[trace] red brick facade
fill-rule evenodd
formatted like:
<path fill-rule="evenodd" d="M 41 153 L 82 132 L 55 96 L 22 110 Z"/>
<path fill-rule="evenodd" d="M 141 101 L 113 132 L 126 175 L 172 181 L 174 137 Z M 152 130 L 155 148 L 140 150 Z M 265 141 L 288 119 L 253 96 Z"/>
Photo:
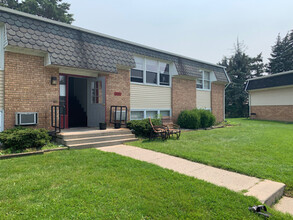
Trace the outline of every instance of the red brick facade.
<path fill-rule="evenodd" d="M 274 106 L 251 106 L 250 108 L 250 112 L 252 113 L 256 113 L 255 117 L 254 115 L 253 118 L 254 119 L 267 120 L 284 121 L 289 122 L 293 122 L 293 105 L 276 105 Z"/>
<path fill-rule="evenodd" d="M 173 77 L 172 80 L 172 110 L 173 120 L 176 121 L 181 111 L 186 110 L 190 110 L 196 108 L 196 80 L 190 80 Z"/>
<path fill-rule="evenodd" d="M 126 70 L 118 69 L 118 74 L 110 74 L 106 76 L 106 121 L 109 122 L 110 116 L 110 107 L 113 105 L 123 106 L 127 106 L 128 110 L 128 120 L 130 117 L 130 70 Z"/>
<path fill-rule="evenodd" d="M 55 85 L 51 85 L 51 76 L 57 77 L 57 81 L 59 82 L 59 70 L 56 68 L 50 68 L 44 67 L 44 58 L 40 57 L 9 52 L 5 52 L 5 67 L 4 76 L 5 82 L 4 86 L 5 90 L 4 102 L 5 118 L 4 124 L 6 129 L 14 127 L 15 123 L 15 112 L 38 112 L 39 124 L 35 127 L 49 129 L 51 120 L 50 107 L 59 104 L 59 84 Z"/>
<path fill-rule="evenodd" d="M 217 123 L 218 122 L 220 122 L 224 120 L 224 92 L 225 86 L 224 84 L 220 84 L 212 83 L 211 88 L 211 103 L 212 113 L 215 115 Z"/>
<path fill-rule="evenodd" d="M 59 105 L 59 68 L 44 67 L 44 59 L 43 57 L 7 52 L 5 54 L 5 69 L 4 73 L 5 81 L 5 94 L 4 98 L 5 112 L 5 129 L 14 127 L 15 123 L 15 112 L 38 112 L 39 116 L 39 122 L 36 128 L 44 128 L 51 129 L 50 125 L 51 121 L 51 105 Z M 120 105 L 127 106 L 129 111 L 128 120 L 130 117 L 130 70 L 119 69 L 117 74 L 112 74 L 106 75 L 106 121 L 109 122 L 110 116 L 110 105 Z M 172 91 L 171 95 L 172 113 L 174 121 L 176 121 L 181 110 L 190 110 L 196 108 L 196 80 L 185 79 L 178 77 L 172 77 Z M 211 103 L 212 111 L 218 121 L 223 121 L 223 105 L 224 85 L 212 83 L 211 96 Z M 51 85 L 51 77 L 57 77 L 57 85 Z M 260 115 L 261 113 L 256 113 Z"/>

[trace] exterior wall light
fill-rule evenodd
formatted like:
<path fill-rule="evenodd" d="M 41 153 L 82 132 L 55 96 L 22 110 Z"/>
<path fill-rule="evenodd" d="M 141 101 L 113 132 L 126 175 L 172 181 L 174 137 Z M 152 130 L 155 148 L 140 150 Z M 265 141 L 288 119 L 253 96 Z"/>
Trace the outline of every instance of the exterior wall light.
<path fill-rule="evenodd" d="M 57 85 L 57 77 L 51 77 L 51 85 Z"/>

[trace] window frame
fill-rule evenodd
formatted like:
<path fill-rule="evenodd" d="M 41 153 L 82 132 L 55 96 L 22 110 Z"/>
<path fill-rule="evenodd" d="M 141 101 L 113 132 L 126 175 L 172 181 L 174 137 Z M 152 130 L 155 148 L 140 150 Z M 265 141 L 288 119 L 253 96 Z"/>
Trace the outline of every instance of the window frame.
<path fill-rule="evenodd" d="M 211 78 L 211 76 L 213 72 L 212 71 L 204 70 L 200 70 L 201 74 L 202 72 L 202 76 L 201 78 L 197 78 L 196 82 L 197 81 L 198 82 L 198 80 L 201 80 L 202 82 L 202 88 L 197 88 L 198 83 L 197 83 L 196 84 L 196 89 L 199 90 L 207 91 L 211 91 L 211 81 L 212 83 Z M 206 80 L 204 77 L 205 73 L 209 73 L 209 80 Z M 209 83 L 209 88 L 205 88 L 205 81 L 208 81 Z"/>
<path fill-rule="evenodd" d="M 157 112 L 157 116 L 159 116 L 161 111 L 169 111 L 170 113 L 170 117 L 172 117 L 172 110 L 170 109 L 131 109 L 130 112 L 130 120 L 142 120 L 147 118 L 146 116 L 146 112 L 149 111 L 155 111 Z M 131 112 L 134 112 L 132 111 L 141 112 L 143 111 L 144 112 L 144 116 L 143 119 L 132 119 L 131 114 Z"/>
<path fill-rule="evenodd" d="M 144 85 L 156 86 L 165 87 L 171 87 L 172 80 L 171 79 L 170 67 L 171 63 L 164 61 L 155 59 L 151 59 L 146 57 L 141 57 L 137 56 L 135 57 L 143 59 L 143 77 L 143 81 L 142 83 L 138 82 L 132 82 L 131 79 L 131 72 L 130 75 L 130 82 L 131 84 Z M 156 84 L 152 83 L 147 83 L 146 81 L 147 69 L 146 71 L 147 60 L 155 61 L 157 64 L 157 72 L 156 70 L 157 78 L 157 82 Z M 169 85 L 161 85 L 160 78 L 161 73 L 160 72 L 160 63 L 164 63 L 168 65 L 169 65 Z M 130 70 L 135 69 L 137 68 L 133 68 Z"/>

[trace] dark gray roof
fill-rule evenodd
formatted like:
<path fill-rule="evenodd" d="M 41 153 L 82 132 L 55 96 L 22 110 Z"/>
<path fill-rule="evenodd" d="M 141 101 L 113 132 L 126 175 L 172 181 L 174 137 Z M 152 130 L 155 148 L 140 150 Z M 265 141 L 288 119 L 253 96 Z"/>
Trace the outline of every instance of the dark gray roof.
<path fill-rule="evenodd" d="M 0 22 L 6 23 L 7 37 L 8 45 L 31 49 L 40 50 L 49 53 L 52 66 L 53 65 L 63 66 L 117 73 L 117 65 L 130 67 L 134 67 L 134 55 L 141 55 L 169 61 L 175 63 L 179 75 L 201 76 L 200 69 L 207 69 L 214 72 L 218 81 L 225 82 L 229 81 L 226 75 L 223 67 L 186 58 L 181 56 L 177 56 L 167 52 L 162 52 L 158 50 L 138 45 L 134 43 L 128 43 L 122 40 L 106 37 L 102 35 L 88 31 L 82 30 L 73 26 L 63 24 L 12 10 L 0 7 Z"/>
<path fill-rule="evenodd" d="M 267 76 L 256 78 L 255 78 L 248 80 L 248 82 L 246 90 L 250 90 L 263 89 L 277 87 L 285 86 L 289 86 L 289 85 L 293 86 L 293 71 L 287 71 L 289 72 L 284 72 Z"/>

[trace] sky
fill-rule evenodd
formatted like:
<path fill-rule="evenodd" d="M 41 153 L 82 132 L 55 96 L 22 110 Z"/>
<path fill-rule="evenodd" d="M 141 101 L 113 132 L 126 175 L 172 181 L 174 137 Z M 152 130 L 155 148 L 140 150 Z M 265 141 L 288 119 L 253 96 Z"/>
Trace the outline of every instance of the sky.
<path fill-rule="evenodd" d="M 266 63 L 271 54 L 271 48 L 275 43 L 279 32 L 282 37 L 289 31 L 293 29 L 293 17 L 292 13 L 293 5 L 293 0 L 182 0 L 69 0 L 62 0 L 71 4 L 70 13 L 74 13 L 74 20 L 73 25 L 85 28 L 94 31 L 160 49 L 207 62 L 218 63 L 225 56 L 231 56 L 237 39 L 246 45 L 246 53 L 251 56 L 255 56 L 261 52 Z"/>

